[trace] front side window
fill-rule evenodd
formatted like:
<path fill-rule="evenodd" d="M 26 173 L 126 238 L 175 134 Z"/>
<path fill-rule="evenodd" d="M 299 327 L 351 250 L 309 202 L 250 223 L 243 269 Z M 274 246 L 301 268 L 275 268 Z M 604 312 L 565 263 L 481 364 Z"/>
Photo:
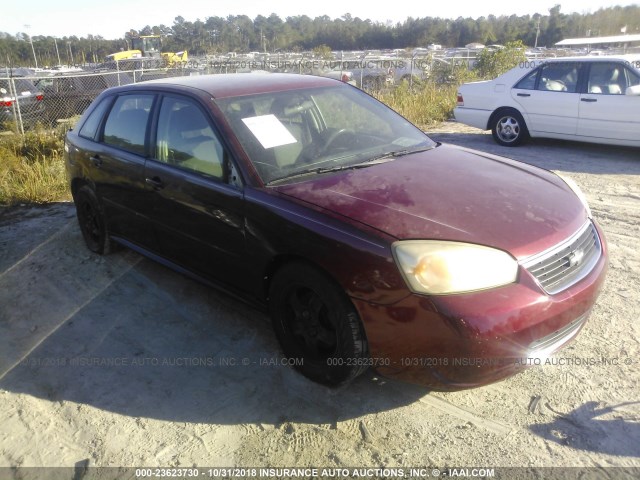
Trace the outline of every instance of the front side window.
<path fill-rule="evenodd" d="M 594 62 L 590 68 L 587 90 L 588 94 L 619 95 L 624 95 L 627 87 L 640 83 L 640 79 L 623 65 L 611 62 Z"/>
<path fill-rule="evenodd" d="M 559 62 L 555 63 L 549 63 L 543 66 L 538 84 L 537 90 L 573 93 L 577 92 L 578 75 L 580 64 L 575 62 Z"/>
<path fill-rule="evenodd" d="M 154 98 L 153 95 L 145 94 L 137 95 L 122 95 L 117 98 L 107 118 L 104 129 L 104 143 L 141 155 L 145 154 L 145 142 L 147 125 Z"/>
<path fill-rule="evenodd" d="M 224 149 L 204 114 L 192 100 L 169 97 L 165 97 L 162 102 L 159 115 L 156 148 L 156 159 L 161 162 L 217 178 L 222 180 L 224 172 Z"/>

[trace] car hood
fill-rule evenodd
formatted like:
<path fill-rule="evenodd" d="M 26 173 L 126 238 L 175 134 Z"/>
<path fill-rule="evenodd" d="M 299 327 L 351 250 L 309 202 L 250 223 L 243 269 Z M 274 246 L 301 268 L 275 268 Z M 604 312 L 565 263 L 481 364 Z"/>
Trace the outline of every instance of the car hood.
<path fill-rule="evenodd" d="M 577 231 L 586 221 L 586 211 L 578 198 L 560 178 L 550 172 L 515 161 L 454 146 L 441 145 L 434 149 L 401 157 L 386 163 L 314 177 L 310 180 L 273 187 L 278 192 L 319 209 L 331 212 L 347 221 L 364 224 L 398 239 L 434 239 L 467 242 L 495 247 L 509 252 L 518 260 L 540 252 L 564 240 Z"/>

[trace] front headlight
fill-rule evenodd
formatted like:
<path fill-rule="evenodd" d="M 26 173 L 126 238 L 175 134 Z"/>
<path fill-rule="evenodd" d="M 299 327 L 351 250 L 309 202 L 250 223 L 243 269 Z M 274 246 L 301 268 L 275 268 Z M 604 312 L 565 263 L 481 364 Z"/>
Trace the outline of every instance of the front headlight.
<path fill-rule="evenodd" d="M 589 206 L 586 197 L 580 188 L 575 182 L 575 181 L 570 178 L 556 173 L 556 175 L 562 179 L 565 183 L 576 195 L 579 198 L 586 210 L 588 218 L 592 219 L 592 214 Z"/>
<path fill-rule="evenodd" d="M 488 247 L 472 244 L 442 241 L 418 240 L 396 241 L 392 246 L 394 257 L 410 288 L 417 293 L 440 294 L 449 294 L 476 291 L 500 286 L 515 282 L 517 277 L 518 265 L 514 258 L 503 251 Z"/>

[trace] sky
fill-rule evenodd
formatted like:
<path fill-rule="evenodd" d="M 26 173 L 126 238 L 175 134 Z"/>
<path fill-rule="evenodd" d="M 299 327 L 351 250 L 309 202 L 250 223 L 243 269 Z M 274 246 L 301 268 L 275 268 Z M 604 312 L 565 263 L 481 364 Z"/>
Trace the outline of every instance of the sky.
<path fill-rule="evenodd" d="M 102 36 L 107 39 L 123 38 L 125 32 L 132 28 L 138 30 L 147 25 L 173 25 L 175 17 L 180 16 L 189 21 L 204 20 L 211 16 L 246 15 L 253 19 L 259 15 L 267 16 L 274 12 L 283 19 L 290 16 L 306 15 L 312 18 L 325 15 L 336 19 L 349 12 L 354 17 L 380 22 L 401 22 L 410 17 L 437 17 L 448 18 L 511 15 L 539 14 L 548 15 L 548 9 L 559 3 L 563 13 L 589 13 L 608 6 L 638 4 L 638 1 L 582 0 L 544 0 L 537 2 L 506 2 L 502 0 L 418 2 L 346 2 L 342 0 L 328 0 L 304 2 L 290 0 L 268 2 L 252 0 L 106 0 L 101 2 L 94 0 L 29 0 L 28 4 L 23 4 L 18 0 L 4 0 L 0 20 L 0 31 L 14 35 L 20 31 L 35 36 L 72 36 L 85 37 L 89 34 Z"/>

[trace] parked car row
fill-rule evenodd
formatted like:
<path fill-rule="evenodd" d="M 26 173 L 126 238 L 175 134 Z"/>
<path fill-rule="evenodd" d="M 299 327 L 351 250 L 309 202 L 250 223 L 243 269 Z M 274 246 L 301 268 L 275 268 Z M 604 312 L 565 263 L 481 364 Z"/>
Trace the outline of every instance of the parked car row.
<path fill-rule="evenodd" d="M 43 118 L 45 110 L 43 93 L 28 79 L 18 78 L 11 80 L 7 79 L 0 79 L 0 130 L 13 130 L 21 122 L 27 127 L 34 126 Z"/>
<path fill-rule="evenodd" d="M 37 125 L 46 126 L 55 126 L 58 122 L 65 121 L 80 115 L 99 94 L 106 89 L 115 86 L 128 84 L 133 82 L 132 76 L 125 72 L 111 73 L 79 73 L 72 74 L 56 74 L 44 77 L 35 76 L 6 78 L 0 79 L 0 122 L 2 130 L 15 130 L 21 123 L 24 129 L 31 129 Z"/>
<path fill-rule="evenodd" d="M 539 62 L 526 62 L 493 80 L 463 84 L 458 91 L 457 106 L 454 111 L 455 118 L 460 122 L 486 130 L 490 129 L 496 142 L 505 146 L 516 146 L 521 144 L 529 137 L 545 137 L 596 143 L 632 146 L 640 146 L 640 55 L 621 55 L 617 56 L 572 57 L 549 59 Z"/>
<path fill-rule="evenodd" d="M 92 74 L 86 73 L 79 75 L 60 75 L 38 78 L 35 82 L 35 86 L 44 93 L 44 101 L 46 114 L 44 119 L 48 125 L 53 125 L 59 120 L 65 120 L 81 114 L 100 93 L 108 88 L 120 85 L 125 85 L 133 82 L 132 77 L 127 73 Z"/>
<path fill-rule="evenodd" d="M 354 85 L 365 90 L 377 90 L 394 83 L 394 73 L 392 67 L 385 67 L 381 61 L 379 66 L 375 61 L 369 60 L 346 60 L 339 62 L 331 62 L 338 63 L 330 68 L 325 68 L 314 71 L 315 74 L 326 77 L 340 80 Z"/>

